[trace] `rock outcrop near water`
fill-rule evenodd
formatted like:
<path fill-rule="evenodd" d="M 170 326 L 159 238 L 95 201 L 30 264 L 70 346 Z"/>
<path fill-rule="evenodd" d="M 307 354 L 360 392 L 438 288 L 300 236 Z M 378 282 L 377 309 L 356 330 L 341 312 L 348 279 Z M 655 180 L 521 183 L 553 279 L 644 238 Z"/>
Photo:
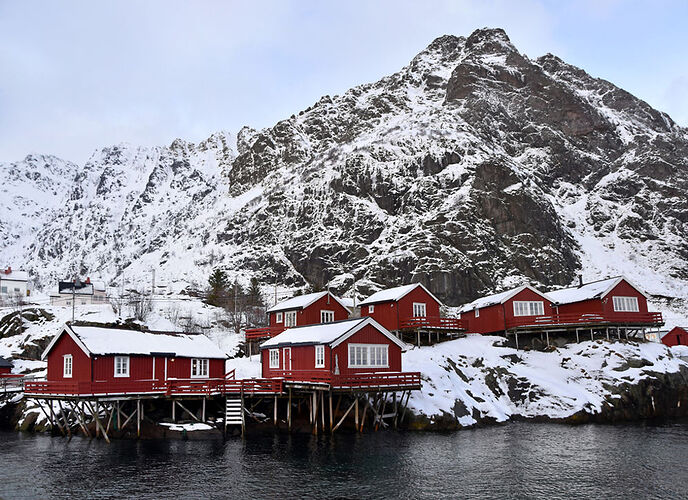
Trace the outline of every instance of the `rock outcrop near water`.
<path fill-rule="evenodd" d="M 423 371 L 423 390 L 411 397 L 409 407 L 414 414 L 410 424 L 412 429 L 445 430 L 523 419 L 572 423 L 599 422 L 608 423 L 653 418 L 688 416 L 688 347 L 668 348 L 660 344 L 628 342 L 588 341 L 554 349 L 550 352 L 522 351 L 506 346 L 503 338 L 474 336 L 431 347 L 412 350 L 405 355 L 405 369 Z"/>

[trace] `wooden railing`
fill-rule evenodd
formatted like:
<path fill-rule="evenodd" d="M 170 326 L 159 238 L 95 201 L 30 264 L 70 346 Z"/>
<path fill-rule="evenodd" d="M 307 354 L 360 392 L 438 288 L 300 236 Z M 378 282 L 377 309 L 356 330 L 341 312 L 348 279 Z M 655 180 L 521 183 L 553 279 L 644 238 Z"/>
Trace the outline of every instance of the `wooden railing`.
<path fill-rule="evenodd" d="M 149 380 L 120 382 L 122 381 L 92 382 L 53 381 L 33 381 L 24 383 L 24 392 L 28 395 L 42 395 L 95 396 L 156 394 L 169 396 L 182 395 L 203 395 L 207 396 L 231 393 L 282 393 L 283 379 L 238 379 L 224 378 L 222 379 L 181 379 L 162 381 L 155 381 Z"/>
<path fill-rule="evenodd" d="M 664 323 L 661 312 L 633 312 L 615 313 L 594 312 L 592 313 L 569 313 L 540 316 L 528 316 L 508 318 L 506 322 L 507 329 L 525 327 L 567 326 L 614 325 L 639 325 L 651 327 L 655 327 L 662 326 Z"/>
<path fill-rule="evenodd" d="M 421 382 L 421 374 L 418 372 L 382 372 L 346 374 L 337 375 L 320 370 L 292 370 L 290 371 L 270 372 L 275 376 L 290 382 L 321 383 L 328 384 L 334 388 L 355 388 L 378 387 L 411 387 L 420 386 Z"/>
<path fill-rule="evenodd" d="M 406 329 L 425 328 L 455 331 L 462 331 L 467 329 L 467 322 L 459 318 L 443 317 L 411 317 L 400 321 L 400 329 Z"/>
<path fill-rule="evenodd" d="M 263 327 L 246 329 L 245 333 L 245 337 L 246 341 L 252 341 L 271 338 L 283 332 L 286 329 L 282 326 L 266 326 L 268 327 Z"/>

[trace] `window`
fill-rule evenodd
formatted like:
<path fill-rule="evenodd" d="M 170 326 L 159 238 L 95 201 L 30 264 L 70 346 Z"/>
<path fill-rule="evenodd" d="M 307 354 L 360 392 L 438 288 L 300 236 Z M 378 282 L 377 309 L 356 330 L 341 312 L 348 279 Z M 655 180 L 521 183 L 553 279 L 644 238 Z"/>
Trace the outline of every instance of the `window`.
<path fill-rule="evenodd" d="M 374 313 L 374 310 L 375 306 L 373 305 L 371 305 L 368 307 L 369 313 L 370 314 Z"/>
<path fill-rule="evenodd" d="M 388 368 L 388 345 L 353 344 L 349 344 L 349 367 Z"/>
<path fill-rule="evenodd" d="M 479 309 L 475 309 L 475 316 L 476 318 L 480 317 L 480 309 L 478 308 Z"/>
<path fill-rule="evenodd" d="M 269 367 L 272 369 L 278 369 L 279 367 L 279 349 L 270 349 L 269 352 Z"/>
<path fill-rule="evenodd" d="M 86 301 L 85 300 L 81 300 L 81 305 L 86 305 Z"/>
<path fill-rule="evenodd" d="M 209 361 L 208 359 L 191 359 L 191 378 L 208 378 Z"/>
<path fill-rule="evenodd" d="M 320 345 L 316 345 L 315 348 L 315 368 L 324 368 L 325 366 L 325 350 L 324 346 Z"/>
<path fill-rule="evenodd" d="M 20 288 L 14 288 L 14 292 L 18 294 L 20 293 Z"/>
<path fill-rule="evenodd" d="M 73 368 L 73 358 L 71 354 L 68 354 L 63 356 L 63 378 L 72 378 Z"/>
<path fill-rule="evenodd" d="M 281 312 L 277 312 L 275 316 L 275 322 L 278 323 L 282 323 L 283 321 L 283 313 Z"/>
<path fill-rule="evenodd" d="M 292 327 L 296 326 L 296 311 L 289 311 L 285 313 L 284 320 L 284 326 L 287 327 Z"/>
<path fill-rule="evenodd" d="M 424 303 L 413 303 L 413 317 L 426 317 L 426 304 Z"/>
<path fill-rule="evenodd" d="M 129 357 L 125 356 L 116 356 L 114 362 L 114 377 L 129 377 Z"/>
<path fill-rule="evenodd" d="M 71 305 L 71 300 L 68 300 L 66 303 L 68 306 Z"/>
<path fill-rule="evenodd" d="M 638 299 L 636 297 L 613 296 L 613 306 L 615 312 L 639 312 Z"/>
<path fill-rule="evenodd" d="M 320 313 L 321 319 L 321 323 L 325 323 L 334 322 L 334 311 L 326 310 L 321 310 Z"/>
<path fill-rule="evenodd" d="M 539 316 L 544 315 L 544 303 L 541 301 L 514 301 L 513 304 L 514 316 Z"/>
<path fill-rule="evenodd" d="M 4 286 L 0 288 L 0 293 L 7 294 L 8 290 L 7 286 Z"/>

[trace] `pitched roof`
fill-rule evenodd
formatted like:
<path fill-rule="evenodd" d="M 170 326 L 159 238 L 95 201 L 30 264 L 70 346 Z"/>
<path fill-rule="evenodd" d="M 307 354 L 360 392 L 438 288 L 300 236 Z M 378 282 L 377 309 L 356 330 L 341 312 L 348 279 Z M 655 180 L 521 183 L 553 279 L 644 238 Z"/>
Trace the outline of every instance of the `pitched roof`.
<path fill-rule="evenodd" d="M 622 281 L 625 281 L 643 295 L 647 297 L 645 293 L 624 276 L 609 278 L 588 283 L 581 286 L 575 286 L 552 291 L 548 292 L 548 296 L 557 304 L 568 304 L 587 300 L 603 298 L 616 286 Z"/>
<path fill-rule="evenodd" d="M 93 283 L 81 282 L 77 282 L 76 284 L 71 281 L 59 281 L 58 284 L 58 294 L 70 294 L 74 293 L 76 295 L 94 295 L 94 287 Z"/>
<path fill-rule="evenodd" d="M 69 334 L 87 355 L 112 355 L 116 354 L 131 355 L 150 355 L 154 353 L 164 353 L 170 356 L 201 358 L 226 359 L 226 355 L 205 335 L 197 334 L 158 332 L 144 332 L 133 330 L 99 327 L 66 325 L 60 334 L 55 336 L 42 355 L 42 359 L 46 358 L 49 352 L 63 333 Z"/>
<path fill-rule="evenodd" d="M 5 358 L 1 357 L 0 358 L 0 368 L 14 367 L 11 361 Z"/>
<path fill-rule="evenodd" d="M 267 313 L 298 309 L 303 309 L 311 305 L 311 304 L 324 297 L 329 293 L 331 297 L 343 307 L 347 307 L 334 295 L 327 291 L 317 292 L 293 297 L 277 304 L 268 309 Z"/>
<path fill-rule="evenodd" d="M 335 347 L 365 326 L 370 325 L 374 327 L 383 334 L 404 350 L 407 348 L 407 345 L 370 317 L 359 318 L 327 323 L 290 328 L 260 345 L 261 349 L 287 345 L 300 345 L 323 344 Z"/>
<path fill-rule="evenodd" d="M 528 289 L 540 295 L 551 302 L 553 301 L 550 295 L 544 293 L 529 285 L 523 285 L 503 292 L 479 298 L 468 304 L 464 305 L 459 308 L 460 313 L 504 303 L 522 291 Z"/>
<path fill-rule="evenodd" d="M 414 284 L 404 285 L 379 291 L 357 304 L 360 306 L 392 301 L 398 301 L 413 290 L 419 286 L 429 294 L 434 300 L 440 304 L 442 304 L 427 288 L 420 283 L 412 283 Z"/>
<path fill-rule="evenodd" d="M 17 271 L 13 270 L 8 273 L 4 269 L 0 269 L 0 280 L 28 281 L 28 272 L 24 271 Z"/>

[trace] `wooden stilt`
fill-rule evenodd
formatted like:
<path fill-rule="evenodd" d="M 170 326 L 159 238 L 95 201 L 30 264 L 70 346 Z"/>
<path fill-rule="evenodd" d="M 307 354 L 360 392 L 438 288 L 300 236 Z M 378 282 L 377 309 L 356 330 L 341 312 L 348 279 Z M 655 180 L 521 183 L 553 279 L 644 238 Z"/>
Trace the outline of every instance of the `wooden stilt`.
<path fill-rule="evenodd" d="M 198 417 L 192 412 L 185 407 L 180 401 L 176 401 L 176 404 L 183 410 L 194 420 L 199 421 Z"/>
<path fill-rule="evenodd" d="M 242 436 L 246 435 L 245 434 L 245 399 L 243 390 L 243 386 L 242 385 L 240 394 L 241 396 L 241 408 Z"/>
<path fill-rule="evenodd" d="M 417 331 L 417 346 L 420 347 L 420 333 L 421 332 Z"/>
<path fill-rule="evenodd" d="M 142 404 L 140 399 L 137 399 L 136 404 L 137 427 L 137 437 L 141 437 L 141 408 Z"/>
<path fill-rule="evenodd" d="M 122 427 L 122 415 L 120 402 L 119 399 L 116 403 L 117 412 L 116 429 L 121 431 Z"/>
<path fill-rule="evenodd" d="M 546 333 L 546 339 L 547 347 L 551 346 L 550 345 L 549 335 L 549 331 L 544 332 Z"/>
<path fill-rule="evenodd" d="M 173 399 L 172 402 L 172 417 L 173 423 L 176 422 L 176 400 Z"/>
<path fill-rule="evenodd" d="M 344 421 L 354 406 L 357 406 L 358 398 L 356 398 L 354 402 L 350 405 L 339 421 L 334 427 L 332 431 L 334 433 L 340 426 Z"/>
<path fill-rule="evenodd" d="M 354 402 L 355 406 L 355 427 L 358 432 L 359 429 L 359 407 L 358 396 L 356 393 Z"/>
<path fill-rule="evenodd" d="M 63 407 L 62 403 L 59 399 L 58 401 L 58 405 L 60 410 L 60 414 L 64 423 L 67 434 L 70 440 L 72 436 L 70 427 L 66 416 Z"/>
<path fill-rule="evenodd" d="M 592 328 L 590 329 L 591 341 L 594 341 L 594 337 L 593 330 Z"/>
<path fill-rule="evenodd" d="M 609 328 L 605 328 L 606 334 L 606 338 L 609 342 L 610 339 Z"/>
<path fill-rule="evenodd" d="M 333 427 L 333 419 L 334 421 L 333 414 L 332 396 L 332 392 L 330 389 L 329 394 L 329 427 L 330 433 L 332 433 Z"/>
<path fill-rule="evenodd" d="M 291 432 L 292 424 L 292 393 L 291 388 L 289 388 L 288 405 L 287 410 L 288 428 Z"/>
<path fill-rule="evenodd" d="M 579 330 L 577 329 L 575 330 L 576 334 L 577 343 L 580 343 L 579 332 Z"/>
<path fill-rule="evenodd" d="M 107 443 L 111 443 L 107 433 L 103 427 L 100 420 L 99 413 L 99 405 L 98 401 L 95 401 L 95 410 L 89 403 L 89 408 L 90 408 L 94 416 L 96 423 L 96 428 L 99 429 L 103 437 Z"/>
<path fill-rule="evenodd" d="M 53 401 L 49 401 L 49 405 L 48 407 L 50 412 L 51 418 L 51 426 L 54 426 L 54 424 L 57 424 L 58 428 L 63 436 L 66 436 L 66 433 L 61 423 L 57 417 L 52 406 Z"/>
<path fill-rule="evenodd" d="M 204 424 L 206 421 L 206 398 L 205 395 L 202 399 L 201 416 L 201 420 Z"/>
<path fill-rule="evenodd" d="M 318 398 L 317 393 L 318 392 L 314 391 L 312 396 L 313 402 L 312 401 L 313 411 L 313 434 L 317 435 L 318 431 Z"/>
<path fill-rule="evenodd" d="M 278 419 L 278 399 L 276 395 L 274 397 L 273 417 L 273 425 L 277 427 Z"/>
<path fill-rule="evenodd" d="M 365 423 L 365 419 L 368 406 L 370 406 L 369 396 L 366 394 L 363 413 L 360 425 L 359 432 L 362 432 Z"/>
<path fill-rule="evenodd" d="M 90 434 L 87 428 L 86 429 L 83 407 L 83 403 L 77 401 L 74 406 L 76 407 L 71 410 L 77 415 L 78 422 L 81 429 L 84 435 L 90 438 Z"/>
<path fill-rule="evenodd" d="M 320 404 L 321 424 L 321 429 L 324 433 L 325 427 L 325 411 L 324 396 L 324 392 L 320 390 Z"/>
<path fill-rule="evenodd" d="M 114 405 L 111 405 L 109 412 L 106 406 L 104 406 L 107 418 L 107 422 L 105 430 L 106 434 L 110 432 L 110 428 L 113 421 L 114 415 Z"/>
<path fill-rule="evenodd" d="M 397 429 L 397 424 L 398 418 L 397 420 L 398 415 L 397 394 L 395 391 L 393 394 L 394 417 L 393 425 L 394 429 Z"/>

